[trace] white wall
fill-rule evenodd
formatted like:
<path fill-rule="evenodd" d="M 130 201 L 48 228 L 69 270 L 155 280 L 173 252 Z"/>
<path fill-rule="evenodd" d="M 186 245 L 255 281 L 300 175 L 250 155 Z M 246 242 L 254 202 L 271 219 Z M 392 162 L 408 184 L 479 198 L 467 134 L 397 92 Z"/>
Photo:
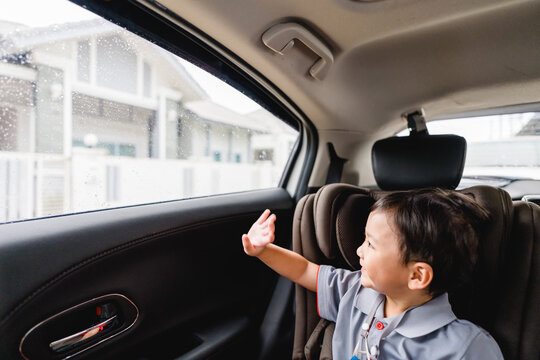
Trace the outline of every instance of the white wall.
<path fill-rule="evenodd" d="M 9 221 L 130 205 L 266 188 L 277 186 L 282 169 L 273 166 L 268 162 L 255 164 L 184 160 L 152 159 L 106 156 L 105 149 L 74 148 L 72 157 L 56 155 L 4 152 L 0 152 L 0 222 Z"/>

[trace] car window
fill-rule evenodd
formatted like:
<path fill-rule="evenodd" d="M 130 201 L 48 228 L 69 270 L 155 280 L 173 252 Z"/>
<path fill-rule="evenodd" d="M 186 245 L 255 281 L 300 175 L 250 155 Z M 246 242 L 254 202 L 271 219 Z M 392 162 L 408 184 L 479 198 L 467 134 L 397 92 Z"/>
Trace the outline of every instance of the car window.
<path fill-rule="evenodd" d="M 145 203 L 272 187 L 277 186 L 298 136 L 298 131 L 232 87 L 201 69 L 139 37 L 67 1 L 25 1 L 5 2 L 0 19 L 0 222 L 10 221 Z"/>
<path fill-rule="evenodd" d="M 456 134 L 464 137 L 467 141 L 467 152 L 463 176 L 459 188 L 480 184 L 485 184 L 503 187 L 513 181 L 527 179 L 540 180 L 540 113 L 536 112 L 506 114 L 433 121 L 427 122 L 427 127 L 430 134 Z M 407 135 L 408 131 L 403 130 L 399 135 Z"/>

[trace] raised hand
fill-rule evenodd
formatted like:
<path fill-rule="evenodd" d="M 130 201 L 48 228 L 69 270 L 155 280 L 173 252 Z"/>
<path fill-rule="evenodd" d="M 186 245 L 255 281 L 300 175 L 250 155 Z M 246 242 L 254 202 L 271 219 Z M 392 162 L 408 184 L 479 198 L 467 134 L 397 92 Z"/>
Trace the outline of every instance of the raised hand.
<path fill-rule="evenodd" d="M 264 250 L 266 246 L 274 241 L 275 224 L 276 216 L 275 214 L 271 214 L 270 210 L 266 209 L 255 223 L 251 227 L 248 233 L 242 235 L 242 241 L 245 253 L 251 256 L 258 256 Z"/>

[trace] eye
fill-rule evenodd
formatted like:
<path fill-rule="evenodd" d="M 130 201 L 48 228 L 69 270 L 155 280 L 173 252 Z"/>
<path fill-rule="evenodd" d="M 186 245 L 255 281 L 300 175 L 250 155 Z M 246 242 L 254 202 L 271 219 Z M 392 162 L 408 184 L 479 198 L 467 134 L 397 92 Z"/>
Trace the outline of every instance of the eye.
<path fill-rule="evenodd" d="M 368 247 L 373 248 L 373 247 L 370 241 L 367 241 L 368 245 Z"/>

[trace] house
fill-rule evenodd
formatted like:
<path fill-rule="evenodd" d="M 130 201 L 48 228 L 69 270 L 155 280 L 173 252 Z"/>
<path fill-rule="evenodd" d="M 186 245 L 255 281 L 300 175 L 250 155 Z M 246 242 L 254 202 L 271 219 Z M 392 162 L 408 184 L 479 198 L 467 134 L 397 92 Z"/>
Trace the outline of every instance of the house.
<path fill-rule="evenodd" d="M 246 161 L 250 158 L 245 151 L 229 153 L 222 157 L 223 147 L 216 151 L 210 142 L 221 135 L 212 136 L 212 132 L 234 132 L 238 139 L 249 140 L 248 131 L 258 127 L 244 120 L 241 115 L 229 110 L 225 121 L 213 115 L 208 121 L 186 110 L 185 103 L 208 101 L 208 95 L 191 77 L 175 56 L 101 19 L 49 26 L 45 28 L 30 28 L 26 31 L 9 32 L 2 37 L 0 77 L 2 89 L 0 97 L 2 133 L 1 150 L 62 154 L 69 155 L 73 146 L 85 146 L 85 135 L 94 134 L 99 143 L 90 145 L 107 148 L 110 155 L 159 158 L 185 158 L 202 155 L 195 150 L 204 146 L 203 156 L 237 161 L 239 157 Z M 187 126 L 198 121 L 199 126 Z M 55 141 L 59 137 L 63 138 L 64 142 Z M 250 149 L 246 142 L 245 149 Z"/>
<path fill-rule="evenodd" d="M 194 79 L 179 58 L 147 41 L 101 19 L 96 19 L 37 28 L 27 28 L 8 22 L 0 23 L 0 156 L 0 220 L 2 220 L 2 207 L 6 208 L 4 220 L 38 216 L 233 191 L 241 184 L 227 174 L 245 173 L 244 179 L 253 189 L 276 182 L 296 139 L 296 131 L 277 121 L 288 135 L 286 144 L 276 141 L 275 129 L 256 118 L 272 116 L 262 109 L 250 114 L 243 114 L 217 104 Z M 279 159 L 280 171 L 268 170 L 270 175 L 255 174 L 253 168 L 208 170 L 206 163 L 248 164 L 265 163 L 273 167 Z M 156 186 L 158 180 L 167 182 Z M 19 205 L 12 205 L 17 197 Z M 157 163 L 152 160 L 169 161 Z"/>

